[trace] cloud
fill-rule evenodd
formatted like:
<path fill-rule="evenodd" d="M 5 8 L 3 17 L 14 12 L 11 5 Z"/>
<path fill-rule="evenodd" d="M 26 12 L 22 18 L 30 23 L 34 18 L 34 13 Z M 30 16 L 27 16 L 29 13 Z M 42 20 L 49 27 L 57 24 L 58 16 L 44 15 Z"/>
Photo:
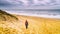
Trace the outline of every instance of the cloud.
<path fill-rule="evenodd" d="M 60 8 L 60 0 L 0 0 L 0 7 L 1 7 L 5 8 L 3 7 L 8 8 L 6 7 L 10 8 L 14 7 L 12 8 L 20 8 L 29 7 L 36 8 L 34 7 L 38 8 L 36 7 L 40 8 L 41 7 L 47 8 L 47 9 L 52 7 L 53 8 Z M 44 8 L 42 8 L 42 9 L 43 9 Z"/>
<path fill-rule="evenodd" d="M 1 4 L 5 5 L 3 4 L 8 5 L 6 4 L 10 5 L 8 4 L 13 5 L 18 5 L 18 4 L 22 5 L 23 3 L 23 2 L 15 0 L 0 0 L 0 6 Z"/>

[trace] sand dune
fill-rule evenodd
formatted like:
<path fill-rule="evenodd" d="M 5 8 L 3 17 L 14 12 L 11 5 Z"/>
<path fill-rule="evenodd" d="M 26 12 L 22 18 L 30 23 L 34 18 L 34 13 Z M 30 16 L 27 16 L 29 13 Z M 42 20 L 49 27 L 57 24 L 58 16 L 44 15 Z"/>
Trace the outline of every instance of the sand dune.
<path fill-rule="evenodd" d="M 23 29 L 22 30 L 24 32 L 24 34 L 59 34 L 60 33 L 60 20 L 59 19 L 49 19 L 49 18 L 38 18 L 39 17 L 21 16 L 17 18 L 20 18 L 20 20 L 22 20 L 23 25 L 25 27 L 25 25 L 24 25 L 25 23 L 24 23 L 27 20 L 29 24 L 28 29 L 26 31 L 25 28 L 22 27 Z M 24 21 L 24 22 L 23 22 Z M 25 31 L 24 31 L 25 30 Z"/>
<path fill-rule="evenodd" d="M 48 18 L 36 17 L 28 16 L 16 15 L 12 15 L 15 16 L 19 19 L 17 20 L 16 21 L 15 17 L 11 17 L 10 19 L 10 17 L 8 18 L 8 16 L 4 16 L 7 17 L 6 19 L 9 19 L 5 21 L 6 20 L 1 20 L 2 18 L 0 14 L 1 19 L 0 17 L 0 34 L 60 34 L 60 19 L 54 19 Z M 26 19 L 28 22 L 28 28 L 26 30 L 25 23 Z M 13 20 L 13 18 L 14 18 L 14 19 Z"/>

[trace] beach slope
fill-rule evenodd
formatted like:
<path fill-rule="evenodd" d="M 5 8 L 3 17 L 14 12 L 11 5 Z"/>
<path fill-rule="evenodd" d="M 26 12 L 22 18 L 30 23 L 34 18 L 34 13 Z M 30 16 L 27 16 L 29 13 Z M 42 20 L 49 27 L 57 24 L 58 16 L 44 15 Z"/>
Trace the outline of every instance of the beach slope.
<path fill-rule="evenodd" d="M 17 15 L 13 15 L 8 13 L 2 12 L 0 12 L 0 34 L 60 34 L 60 19 L 47 18 L 37 17 L 27 16 Z M 27 19 L 28 24 L 28 28 L 26 29 L 25 23 Z"/>

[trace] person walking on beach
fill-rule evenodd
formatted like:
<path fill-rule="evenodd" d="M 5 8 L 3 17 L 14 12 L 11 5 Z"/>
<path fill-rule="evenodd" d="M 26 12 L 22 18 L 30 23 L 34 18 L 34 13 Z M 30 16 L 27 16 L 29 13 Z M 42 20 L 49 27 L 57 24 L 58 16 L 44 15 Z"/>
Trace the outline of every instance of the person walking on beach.
<path fill-rule="evenodd" d="M 28 27 L 28 21 L 26 19 L 25 24 L 26 30 Z"/>

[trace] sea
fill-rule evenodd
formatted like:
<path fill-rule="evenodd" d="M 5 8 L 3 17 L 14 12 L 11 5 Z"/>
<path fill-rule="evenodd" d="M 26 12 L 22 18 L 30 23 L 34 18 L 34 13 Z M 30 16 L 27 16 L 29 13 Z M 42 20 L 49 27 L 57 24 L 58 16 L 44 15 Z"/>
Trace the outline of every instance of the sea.
<path fill-rule="evenodd" d="M 13 9 L 15 10 L 11 9 L 13 10 L 4 10 L 7 12 L 13 14 L 21 15 L 30 16 L 40 17 L 49 18 L 56 18 L 60 19 L 60 9 Z"/>

